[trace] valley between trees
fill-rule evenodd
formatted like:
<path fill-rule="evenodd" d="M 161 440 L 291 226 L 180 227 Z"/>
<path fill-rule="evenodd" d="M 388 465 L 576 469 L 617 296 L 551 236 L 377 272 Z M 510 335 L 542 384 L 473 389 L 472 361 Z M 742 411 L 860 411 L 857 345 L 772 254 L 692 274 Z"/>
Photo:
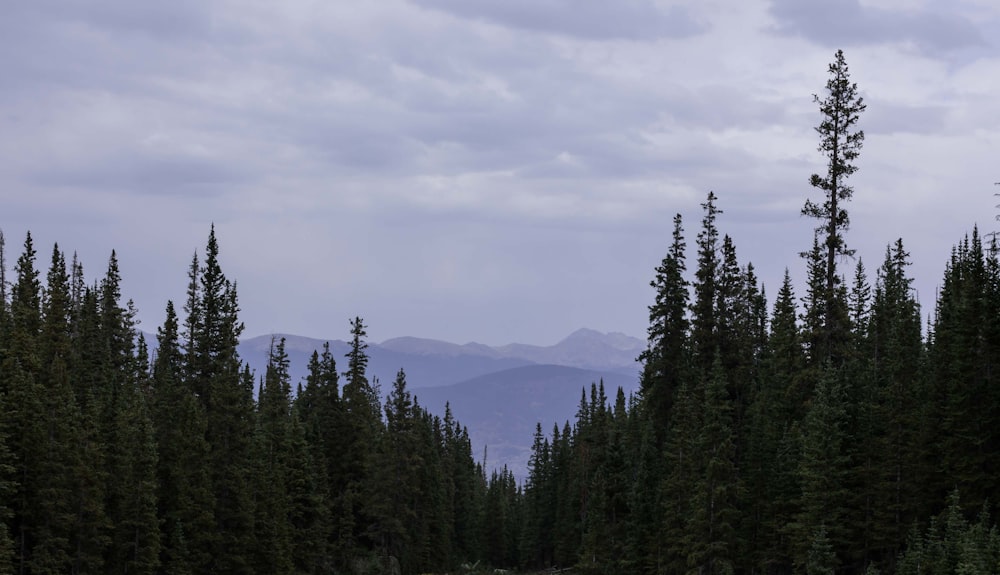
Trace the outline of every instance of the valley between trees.
<path fill-rule="evenodd" d="M 165 322 L 157 329 L 155 354 L 136 329 L 132 302 L 122 300 L 120 275 L 114 251 L 99 282 L 87 281 L 81 263 L 55 246 L 43 281 L 30 233 L 9 275 L 0 234 L 0 573 L 272 574 L 473 572 L 567 568 L 579 573 L 822 573 L 975 574 L 1000 572 L 1000 538 L 991 517 L 1000 498 L 1000 264 L 996 239 L 974 229 L 954 246 L 926 326 L 907 272 L 910 261 L 902 239 L 889 245 L 873 275 L 847 245 L 849 179 L 865 138 L 857 126 L 865 107 L 838 51 L 820 105 L 819 146 L 828 170 L 809 179 L 819 198 L 807 200 L 801 213 L 818 221 L 815 236 L 804 243 L 805 293 L 797 295 L 788 272 L 771 306 L 750 264 L 740 264 L 733 240 L 719 230 L 717 196 L 707 194 L 690 268 L 683 220 L 675 216 L 671 243 L 651 282 L 654 289 L 639 392 L 635 397 L 585 381 L 576 418 L 550 430 L 536 427 L 527 481 L 520 485 L 508 469 L 488 470 L 474 458 L 468 433 L 451 411 L 436 417 L 414 400 L 401 368 L 384 401 L 379 383 L 369 376 L 365 324 L 360 317 L 350 322 L 350 351 L 338 358 L 326 347 L 313 353 L 304 382 L 292 381 L 283 339 L 274 341 L 265 373 L 252 373 L 235 350 L 242 334 L 236 285 L 223 273 L 215 230 L 188 269 L 188 289 L 179 308 L 167 301 Z"/>

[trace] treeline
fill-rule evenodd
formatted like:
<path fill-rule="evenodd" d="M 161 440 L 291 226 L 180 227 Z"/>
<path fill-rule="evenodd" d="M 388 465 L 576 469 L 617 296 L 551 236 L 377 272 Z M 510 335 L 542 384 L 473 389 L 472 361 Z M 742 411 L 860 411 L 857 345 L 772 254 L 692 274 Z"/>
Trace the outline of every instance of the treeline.
<path fill-rule="evenodd" d="M 1000 499 L 1000 263 L 995 236 L 987 243 L 976 229 L 954 247 L 931 316 L 925 326 L 908 271 L 910 259 L 901 239 L 889 245 L 872 279 L 859 257 L 849 274 L 838 268 L 853 253 L 844 241 L 850 218 L 844 206 L 854 192 L 847 184 L 865 136 L 856 126 L 865 105 L 850 77 L 841 51 L 832 64 L 824 98 L 816 97 L 823 120 L 817 128 L 828 171 L 809 180 L 824 195 L 821 202 L 806 201 L 802 214 L 819 220 L 811 246 L 802 253 L 808 271 L 804 294 L 798 298 L 787 270 L 771 311 L 751 264 L 740 265 L 732 238 L 719 232 L 717 198 L 709 192 L 696 242 L 693 274 L 688 275 L 687 247 L 680 215 L 675 217 L 672 243 L 656 274 L 639 397 L 628 401 L 619 393 L 612 406 L 599 386 L 584 396 L 574 425 L 553 429 L 550 438 L 537 429 L 524 498 L 526 542 L 522 557 L 530 566 L 569 565 L 597 573 L 808 573 L 988 574 L 1000 572 L 1000 538 L 988 513 Z"/>
<path fill-rule="evenodd" d="M 133 303 L 121 301 L 119 268 L 113 252 L 103 279 L 88 285 L 76 257 L 69 263 L 56 245 L 43 283 L 36 265 L 36 253 L 30 233 L 8 283 L 0 234 L 0 434 L 0 574 L 164 573 L 293 574 L 443 571 L 490 557 L 489 536 L 498 523 L 491 521 L 519 495 L 512 475 L 507 470 L 488 478 L 473 458 L 468 433 L 447 410 L 443 419 L 427 412 L 409 392 L 401 369 L 383 406 L 379 384 L 367 376 L 366 330 L 360 317 L 351 322 L 351 346 L 342 372 L 327 346 L 313 354 L 305 382 L 291 382 L 283 340 L 274 341 L 266 373 L 256 375 L 242 362 L 235 351 L 242 329 L 235 284 L 222 273 L 213 229 L 202 260 L 194 255 L 182 318 L 170 302 L 153 351 L 136 329 Z"/>
<path fill-rule="evenodd" d="M 0 573 L 354 573 L 451 571 L 466 563 L 528 569 L 566 566 L 597 573 L 993 573 L 1000 567 L 1000 539 L 988 513 L 1000 498 L 1000 394 L 995 367 L 1000 359 L 1000 276 L 997 245 L 974 231 L 953 249 L 931 320 L 925 327 L 906 272 L 910 261 L 901 240 L 889 246 L 872 284 L 859 258 L 850 282 L 834 283 L 833 323 L 826 317 L 825 268 L 818 240 L 807 254 L 808 290 L 800 302 L 787 272 L 771 311 L 751 265 L 740 266 L 731 237 L 719 234 L 715 194 L 708 194 L 697 242 L 697 265 L 689 280 L 682 220 L 675 217 L 673 242 L 657 271 L 640 395 L 608 397 L 601 382 L 583 392 L 575 421 L 534 435 L 527 481 L 522 488 L 507 469 L 489 474 L 474 460 L 468 435 L 447 410 L 443 419 L 430 414 L 411 396 L 401 369 L 383 403 L 379 383 L 368 378 L 363 320 L 351 321 L 351 343 L 342 371 L 327 346 L 312 355 L 304 382 L 291 382 L 283 340 L 275 340 L 264 375 L 251 373 L 235 352 L 242 329 L 235 286 L 222 274 L 213 230 L 203 260 L 192 260 L 183 321 L 170 301 L 152 353 L 136 327 L 132 302 L 121 303 L 119 272 L 113 252 L 103 279 L 88 286 L 79 261 L 68 263 L 56 245 L 43 284 L 30 234 L 0 297 Z"/>
<path fill-rule="evenodd" d="M 830 333 L 824 317 L 822 262 L 815 247 L 809 254 L 809 290 L 799 302 L 787 273 L 770 314 L 751 265 L 739 266 L 731 239 L 717 233 L 715 196 L 709 195 L 697 244 L 698 261 L 692 282 L 685 279 L 685 247 L 679 217 L 675 222 L 675 240 L 656 275 L 657 300 L 650 308 L 651 322 L 639 397 L 609 399 L 599 384 L 582 397 L 575 421 L 535 435 L 524 496 L 524 562 L 534 567 L 571 566 L 594 573 L 972 573 L 1000 573 L 1000 540 L 989 514 L 1000 499 L 1000 266 L 996 242 L 985 244 L 977 231 L 960 241 L 948 263 L 932 320 L 924 327 L 907 272 L 909 257 L 900 240 L 889 247 L 871 285 L 860 259 L 848 284 L 836 287 L 835 308 L 844 331 Z"/>

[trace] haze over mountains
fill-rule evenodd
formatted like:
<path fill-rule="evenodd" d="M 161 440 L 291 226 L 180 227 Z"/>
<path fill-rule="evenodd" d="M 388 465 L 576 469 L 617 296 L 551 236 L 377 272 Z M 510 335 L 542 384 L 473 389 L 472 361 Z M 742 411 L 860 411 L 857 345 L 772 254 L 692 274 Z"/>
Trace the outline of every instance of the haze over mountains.
<path fill-rule="evenodd" d="M 635 360 L 645 347 L 643 340 L 618 333 L 604 333 L 582 328 L 552 346 L 539 346 L 515 343 L 496 347 L 475 343 L 458 344 L 414 337 L 393 338 L 380 343 L 369 342 L 369 377 L 377 378 L 386 394 L 401 367 L 405 372 L 408 387 L 422 405 L 442 417 L 449 401 L 455 418 L 468 428 L 477 459 L 482 459 L 485 447 L 487 470 L 506 465 L 520 478 L 524 477 L 533 433 L 539 421 L 548 435 L 553 426 L 574 418 L 582 390 L 603 380 L 609 401 L 613 401 L 617 388 L 621 386 L 627 395 L 638 388 L 639 365 Z M 264 373 L 272 344 L 284 336 L 293 387 L 304 380 L 309 359 L 314 350 L 322 350 L 325 340 L 285 334 L 274 334 L 245 339 L 238 347 L 240 355 L 260 377 Z M 329 339 L 331 350 L 341 371 L 346 367 L 347 341 Z"/>

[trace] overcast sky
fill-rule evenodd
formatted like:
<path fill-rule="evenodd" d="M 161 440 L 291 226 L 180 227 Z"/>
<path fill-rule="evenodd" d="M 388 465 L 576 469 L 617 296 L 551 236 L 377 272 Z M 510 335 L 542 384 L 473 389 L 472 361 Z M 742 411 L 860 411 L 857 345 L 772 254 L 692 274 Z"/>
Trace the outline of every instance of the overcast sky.
<path fill-rule="evenodd" d="M 681 212 L 693 246 L 706 193 L 717 193 L 721 232 L 732 235 L 742 263 L 753 262 L 772 299 L 786 266 L 800 285 L 806 270 L 797 253 L 811 247 L 813 223 L 798 215 L 805 198 L 822 199 L 808 184 L 809 175 L 826 169 L 814 129 L 821 118 L 811 95 L 822 92 L 835 51 L 841 48 L 868 107 L 860 122 L 866 133 L 847 238 L 874 275 L 889 243 L 901 236 L 914 261 L 911 271 L 928 314 L 951 248 L 975 224 L 992 231 L 1000 174 L 1000 5 L 994 0 L 615 0 L 380 0 L 373 2 L 288 0 L 34 1 L 6 3 L 0 25 L 0 221 L 11 266 L 29 229 L 35 238 L 43 271 L 56 241 L 68 256 L 77 251 L 90 281 L 102 275 L 112 248 L 118 252 L 125 293 L 140 308 L 141 329 L 156 331 L 168 299 L 183 301 L 187 266 L 215 223 L 224 272 L 237 282 L 248 336 L 282 332 L 325 338 L 347 338 L 349 317 L 363 316 L 374 342 L 405 334 L 460 342 L 552 344 L 581 326 L 644 337 L 654 269 L 669 247 L 672 214 Z"/>

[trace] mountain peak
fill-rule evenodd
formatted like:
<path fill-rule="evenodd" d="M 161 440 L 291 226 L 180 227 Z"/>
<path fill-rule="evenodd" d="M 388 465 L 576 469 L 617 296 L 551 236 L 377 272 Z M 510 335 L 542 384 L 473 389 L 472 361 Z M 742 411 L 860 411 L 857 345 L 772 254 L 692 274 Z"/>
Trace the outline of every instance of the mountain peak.
<path fill-rule="evenodd" d="M 584 343 L 607 343 L 608 337 L 612 334 L 608 334 L 589 328 L 580 328 L 570 334 L 556 345 L 563 345 L 569 343 L 579 344 Z"/>
<path fill-rule="evenodd" d="M 611 332 L 605 333 L 588 328 L 582 328 L 573 332 L 556 346 L 573 345 L 606 346 L 621 351 L 641 351 L 646 346 L 644 341 L 619 332 Z"/>
<path fill-rule="evenodd" d="M 584 327 L 576 330 L 566 337 L 563 341 L 587 338 L 599 338 L 604 336 L 605 334 L 596 330 Z"/>

